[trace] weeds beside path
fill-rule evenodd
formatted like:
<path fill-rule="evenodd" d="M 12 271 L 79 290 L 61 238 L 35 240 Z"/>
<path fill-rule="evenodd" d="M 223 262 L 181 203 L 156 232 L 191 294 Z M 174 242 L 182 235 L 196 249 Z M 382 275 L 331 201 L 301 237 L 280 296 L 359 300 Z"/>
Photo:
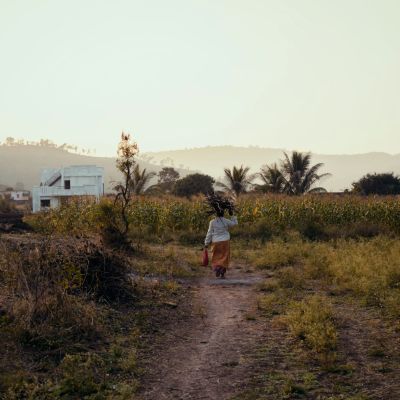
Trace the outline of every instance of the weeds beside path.
<path fill-rule="evenodd" d="M 74 243 L 71 237 L 67 242 L 54 238 L 48 248 L 41 235 L 3 236 L 2 275 L 0 301 L 0 343 L 6 351 L 0 353 L 0 398 L 9 400 L 22 399 L 58 400 L 76 398 L 91 400 L 160 400 L 164 399 L 273 400 L 299 399 L 318 400 L 400 400 L 400 331 L 398 306 L 400 297 L 398 261 L 399 247 L 397 239 L 380 237 L 375 239 L 354 241 L 314 242 L 292 238 L 288 240 L 275 239 L 266 243 L 234 241 L 233 258 L 236 263 L 228 272 L 227 280 L 216 279 L 211 271 L 198 266 L 198 250 L 171 242 L 167 245 L 146 245 L 133 257 L 122 254 L 105 254 L 98 263 L 96 243 L 87 243 L 84 261 L 69 262 Z M 110 292 L 110 275 L 95 276 L 108 284 L 90 286 L 87 278 L 98 272 L 98 265 L 105 267 L 101 271 L 115 274 L 123 267 L 125 281 L 134 298 L 128 301 L 103 301 Z M 62 306 L 39 308 L 40 314 L 27 325 L 25 304 L 51 305 L 60 297 Z M 86 285 L 65 286 L 77 275 L 68 273 L 71 267 L 85 276 Z M 25 301 L 34 292 L 40 301 Z M 20 276 L 34 277 L 23 281 L 29 286 L 20 284 Z M 31 290 L 35 283 L 39 290 Z M 35 251 L 28 251 L 34 245 Z"/>
<path fill-rule="evenodd" d="M 203 278 L 186 280 L 186 302 L 177 306 L 176 320 L 165 325 L 162 334 L 149 346 L 139 398 L 143 400 L 163 399 L 198 400 L 202 399 L 241 400 L 273 400 L 296 399 L 323 400 L 389 400 L 400 399 L 398 376 L 400 372 L 400 337 L 397 320 L 384 319 L 379 308 L 367 307 L 345 292 L 341 292 L 322 281 L 313 279 L 310 270 L 304 271 L 304 265 L 279 262 L 263 270 L 251 268 L 254 262 L 249 257 L 240 264 L 232 267 L 226 280 L 215 279 L 208 270 Z M 287 319 L 292 317 L 292 323 L 310 324 L 301 335 L 293 332 Z M 334 324 L 332 335 L 325 338 L 327 322 Z M 269 258 L 274 254 L 274 246 L 269 246 Z"/>

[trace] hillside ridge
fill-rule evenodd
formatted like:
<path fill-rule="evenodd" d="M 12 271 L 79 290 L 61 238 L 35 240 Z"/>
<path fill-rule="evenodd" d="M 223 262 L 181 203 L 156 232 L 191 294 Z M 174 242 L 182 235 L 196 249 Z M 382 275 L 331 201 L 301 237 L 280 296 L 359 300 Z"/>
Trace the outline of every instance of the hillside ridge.
<path fill-rule="evenodd" d="M 284 149 L 266 148 L 256 146 L 240 147 L 228 145 L 224 146 L 210 146 L 197 148 L 141 153 L 138 161 L 143 168 L 157 172 L 164 166 L 173 166 L 180 171 L 182 176 L 195 171 L 199 171 L 210 175 L 218 180 L 222 178 L 224 168 L 242 164 L 250 167 L 252 172 L 258 172 L 263 165 L 278 162 L 283 156 Z M 118 180 L 118 172 L 115 166 L 115 157 L 103 157 L 72 153 L 64 149 L 41 146 L 24 145 L 6 146 L 2 145 L 0 149 L 0 184 L 13 187 L 18 182 L 23 183 L 24 187 L 29 190 L 39 182 L 41 169 L 48 167 L 59 167 L 71 165 L 95 164 L 105 169 L 105 184 L 106 190 L 111 190 L 113 183 Z M 312 163 L 325 163 L 322 172 L 329 172 L 333 175 L 321 182 L 329 191 L 340 191 L 351 187 L 351 183 L 367 173 L 382 172 L 393 172 L 400 175 L 400 154 L 390 154 L 382 152 L 372 152 L 356 154 L 322 154 L 312 153 Z"/>

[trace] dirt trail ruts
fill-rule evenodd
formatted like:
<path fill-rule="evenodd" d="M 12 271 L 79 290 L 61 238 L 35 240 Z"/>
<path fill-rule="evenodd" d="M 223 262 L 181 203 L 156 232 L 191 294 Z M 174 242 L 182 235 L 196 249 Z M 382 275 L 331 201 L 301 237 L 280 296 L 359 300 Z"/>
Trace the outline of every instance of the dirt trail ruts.
<path fill-rule="evenodd" d="M 243 390 L 252 374 L 251 354 L 257 350 L 263 331 L 262 322 L 252 319 L 256 306 L 256 299 L 254 285 L 262 278 L 258 275 L 242 272 L 238 266 L 230 270 L 224 280 L 213 278 L 212 275 L 199 281 L 193 288 L 194 292 L 193 308 L 194 316 L 178 325 L 172 332 L 168 332 L 160 344 L 156 347 L 152 362 L 148 368 L 148 373 L 145 375 L 141 399 L 203 399 L 222 400 L 229 399 Z"/>

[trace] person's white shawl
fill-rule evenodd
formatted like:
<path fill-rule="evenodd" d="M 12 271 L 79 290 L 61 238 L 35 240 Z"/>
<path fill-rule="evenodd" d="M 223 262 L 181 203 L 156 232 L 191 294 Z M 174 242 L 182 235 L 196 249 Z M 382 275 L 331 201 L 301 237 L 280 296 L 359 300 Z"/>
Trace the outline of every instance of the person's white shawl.
<path fill-rule="evenodd" d="M 229 219 L 222 217 L 218 217 L 210 221 L 208 231 L 205 240 L 205 244 L 207 247 L 210 243 L 223 241 L 230 240 L 229 228 L 239 224 L 236 216 L 233 216 Z"/>

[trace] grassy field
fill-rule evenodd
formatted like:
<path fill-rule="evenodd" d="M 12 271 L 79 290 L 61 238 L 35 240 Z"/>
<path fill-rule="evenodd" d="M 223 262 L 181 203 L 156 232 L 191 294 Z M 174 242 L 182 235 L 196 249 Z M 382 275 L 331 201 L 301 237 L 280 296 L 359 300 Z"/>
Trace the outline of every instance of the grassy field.
<path fill-rule="evenodd" d="M 173 198 L 156 199 L 143 197 L 135 200 L 130 211 L 132 226 L 130 236 L 135 246 L 135 251 L 110 249 L 100 242 L 103 220 L 101 206 L 83 200 L 63 206 L 60 210 L 26 217 L 34 233 L 0 236 L 0 344 L 5 351 L 0 354 L 0 399 L 132 399 L 140 386 L 144 353 L 151 348 L 154 336 L 178 324 L 183 313 L 191 311 L 176 305 L 191 294 L 187 284 L 203 274 L 199 267 L 200 249 L 208 222 L 202 199 L 184 200 Z M 232 232 L 232 260 L 265 278 L 256 288 L 257 312 L 247 318 L 263 321 L 265 340 L 256 344 L 259 350 L 254 362 L 261 372 L 249 377 L 248 387 L 237 398 L 250 400 L 300 398 L 326 400 L 390 399 L 388 392 L 396 393 L 400 361 L 400 326 L 399 321 L 400 311 L 400 204 L 397 198 L 368 198 L 326 195 L 297 197 L 268 196 L 244 196 L 236 203 L 240 226 Z M 271 366 L 271 357 L 278 362 Z"/>
<path fill-rule="evenodd" d="M 268 278 L 258 286 L 258 317 L 265 320 L 266 339 L 259 347 L 258 362 L 265 367 L 258 375 L 253 376 L 251 388 L 236 398 L 251 400 L 260 399 L 290 399 L 295 398 L 339 400 L 386 399 L 397 398 L 400 389 L 397 384 L 400 356 L 398 349 L 400 342 L 399 312 L 400 308 L 400 241 L 395 237 L 379 236 L 372 238 L 341 239 L 326 241 L 307 241 L 296 232 L 290 240 L 274 239 L 264 244 L 254 241 L 250 243 L 240 242 L 235 245 L 235 256 L 248 266 L 267 272 Z M 272 369 L 270 365 L 271 358 L 276 361 Z"/>

